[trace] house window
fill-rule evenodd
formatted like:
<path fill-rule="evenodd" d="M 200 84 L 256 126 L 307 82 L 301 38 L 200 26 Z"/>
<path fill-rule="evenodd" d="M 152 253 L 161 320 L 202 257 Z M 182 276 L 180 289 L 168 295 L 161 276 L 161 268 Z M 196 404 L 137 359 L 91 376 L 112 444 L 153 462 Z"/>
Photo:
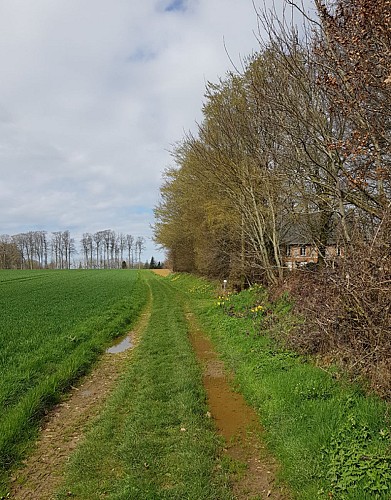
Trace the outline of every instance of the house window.
<path fill-rule="evenodd" d="M 286 250 L 286 256 L 289 256 L 287 257 L 291 256 L 291 246 L 289 245 L 287 245 Z"/>
<path fill-rule="evenodd" d="M 300 249 L 300 256 L 306 256 L 306 246 L 304 245 L 305 246 L 301 246 Z"/>

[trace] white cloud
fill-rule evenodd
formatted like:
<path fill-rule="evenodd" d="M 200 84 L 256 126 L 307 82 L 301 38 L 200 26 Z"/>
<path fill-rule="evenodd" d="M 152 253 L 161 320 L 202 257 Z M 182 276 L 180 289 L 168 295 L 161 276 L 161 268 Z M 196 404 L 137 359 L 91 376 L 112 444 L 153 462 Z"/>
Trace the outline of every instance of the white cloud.
<path fill-rule="evenodd" d="M 0 61 L 2 72 L 0 83 L 0 233 L 12 234 L 32 229 L 59 230 L 70 229 L 77 234 L 108 228 L 137 235 L 151 236 L 152 209 L 157 200 L 161 173 L 171 161 L 167 150 L 199 121 L 206 80 L 215 81 L 231 67 L 223 43 L 224 39 L 230 55 L 239 66 L 240 59 L 258 48 L 253 32 L 257 24 L 251 0 L 146 0 L 139 2 L 118 0 L 2 0 L 0 7 Z M 148 256 L 153 253 L 153 244 L 148 243 Z"/>

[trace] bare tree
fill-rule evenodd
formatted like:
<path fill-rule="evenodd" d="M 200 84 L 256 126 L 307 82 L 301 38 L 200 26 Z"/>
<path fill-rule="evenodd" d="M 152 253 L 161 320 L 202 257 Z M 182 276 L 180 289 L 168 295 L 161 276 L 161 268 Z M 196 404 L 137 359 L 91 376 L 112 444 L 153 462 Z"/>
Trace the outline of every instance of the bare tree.
<path fill-rule="evenodd" d="M 81 244 L 82 246 L 85 264 L 85 267 L 89 269 L 93 267 L 93 236 L 89 233 L 83 233 L 83 236 L 81 240 Z"/>
<path fill-rule="evenodd" d="M 119 266 L 117 267 L 120 267 L 120 263 L 122 266 L 122 262 L 124 261 L 124 254 L 126 247 L 127 244 L 126 237 L 123 233 L 120 233 L 117 238 L 117 245 L 119 249 Z"/>
<path fill-rule="evenodd" d="M 141 266 L 141 257 L 142 253 L 145 249 L 145 238 L 138 236 L 135 243 L 135 247 L 136 253 L 138 257 L 138 267 L 140 270 Z"/>
<path fill-rule="evenodd" d="M 74 240 L 71 236 L 69 231 L 67 230 L 62 232 L 61 238 L 62 252 L 63 257 L 62 268 L 70 269 L 71 265 L 71 258 L 73 254 L 75 251 Z"/>
<path fill-rule="evenodd" d="M 135 267 L 134 266 L 134 252 L 133 254 L 134 246 L 134 238 L 132 235 L 128 234 L 126 236 L 126 242 L 128 254 L 128 266 L 131 268 Z"/>
<path fill-rule="evenodd" d="M 12 237 L 8 235 L 0 235 L 0 269 L 16 269 L 22 265 L 22 257 L 17 245 Z"/>
<path fill-rule="evenodd" d="M 117 245 L 117 237 L 115 232 L 111 230 L 110 231 L 110 266 L 111 268 L 116 267 L 116 256 L 118 252 Z"/>
<path fill-rule="evenodd" d="M 95 267 L 99 269 L 101 266 L 101 248 L 103 239 L 102 238 L 102 232 L 99 231 L 95 233 L 94 232 L 93 239 L 95 246 L 95 252 L 96 258 Z"/>

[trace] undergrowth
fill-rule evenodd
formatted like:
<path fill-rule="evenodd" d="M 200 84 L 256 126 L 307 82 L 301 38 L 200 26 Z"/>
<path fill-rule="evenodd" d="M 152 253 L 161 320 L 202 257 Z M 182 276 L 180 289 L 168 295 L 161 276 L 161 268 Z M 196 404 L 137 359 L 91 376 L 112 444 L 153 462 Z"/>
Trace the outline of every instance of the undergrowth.
<path fill-rule="evenodd" d="M 359 385 L 352 384 L 331 367 L 328 372 L 316 366 L 310 359 L 284 347 L 277 340 L 284 339 L 297 320 L 292 313 L 292 306 L 288 296 L 284 295 L 275 301 L 270 300 L 267 291 L 260 287 L 254 287 L 238 294 L 206 291 L 203 295 L 195 292 L 199 280 L 189 275 L 175 275 L 171 278 L 176 286 L 184 290 L 196 311 L 203 327 L 208 332 L 225 362 L 234 373 L 237 386 L 258 413 L 266 432 L 265 436 L 270 449 L 281 465 L 279 479 L 291 488 L 294 498 L 305 500 L 323 499 L 352 500 L 389 499 L 391 495 L 389 405 L 375 396 L 367 395 Z"/>
<path fill-rule="evenodd" d="M 329 445 L 322 448 L 323 457 L 327 466 L 327 478 L 331 485 L 331 490 L 335 498 L 346 499 L 350 498 L 363 499 L 389 498 L 390 494 L 391 472 L 391 456 L 388 449 L 381 446 L 382 442 L 388 446 L 390 437 L 388 429 L 384 428 L 380 429 L 376 435 L 365 424 L 359 424 L 353 414 L 348 414 L 346 420 L 337 432 L 332 435 Z"/>
<path fill-rule="evenodd" d="M 331 265 L 330 263 L 314 270 L 309 269 L 291 273 L 284 284 L 290 291 L 295 303 L 295 311 L 303 320 L 299 327 L 291 330 L 288 340 L 292 348 L 322 357 L 327 362 L 331 361 L 338 364 L 353 377 L 364 381 L 370 389 L 391 401 L 391 252 L 390 248 L 391 228 L 391 214 L 387 213 L 371 241 L 367 239 L 365 232 L 356 228 L 351 244 L 345 248 L 344 255 Z"/>

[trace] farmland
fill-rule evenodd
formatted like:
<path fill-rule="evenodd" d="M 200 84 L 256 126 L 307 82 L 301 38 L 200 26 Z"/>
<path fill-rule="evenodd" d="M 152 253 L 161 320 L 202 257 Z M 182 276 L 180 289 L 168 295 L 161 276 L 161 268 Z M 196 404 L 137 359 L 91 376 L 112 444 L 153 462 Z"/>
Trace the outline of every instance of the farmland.
<path fill-rule="evenodd" d="M 92 363 L 114 337 L 126 331 L 137 317 L 148 297 L 146 285 L 136 271 L 92 271 L 77 270 L 69 272 L 59 271 L 0 271 L 0 363 L 2 376 L 0 380 L 0 409 L 2 417 L 0 423 L 0 462 L 2 471 L 19 456 L 27 440 L 35 431 L 34 424 L 47 406 L 59 400 L 59 393 L 90 367 Z"/>
<path fill-rule="evenodd" d="M 5 272 L 0 274 L 2 378 L 0 388 L 2 418 L 0 422 L 0 448 L 3 473 L 0 496 L 10 494 L 12 498 L 86 498 L 179 498 L 216 499 L 249 498 L 235 495 L 238 487 L 248 488 L 247 478 L 252 477 L 251 458 L 255 460 L 257 470 L 273 475 L 272 486 L 256 491 L 271 498 L 292 498 L 306 500 L 333 498 L 358 500 L 389 499 L 391 490 L 389 404 L 353 385 L 334 367 L 320 369 L 307 359 L 277 343 L 276 334 L 288 328 L 293 319 L 289 299 L 270 301 L 267 290 L 259 285 L 238 293 L 227 293 L 217 299 L 216 283 L 184 274 L 159 277 L 147 271 L 53 271 Z M 102 356 L 87 381 L 110 359 L 118 365 L 118 376 L 102 404 L 79 432 L 80 398 L 74 405 L 71 397 L 56 408 L 55 417 L 63 411 L 65 420 L 57 426 L 60 433 L 54 433 L 54 424 L 46 428 L 40 416 L 80 374 L 88 370 L 113 337 L 132 328 L 137 342 L 126 358 Z M 236 456 L 239 435 L 227 439 L 221 429 L 205 381 L 224 376 L 226 369 L 235 391 L 243 394 L 263 427 L 262 437 L 246 463 Z M 206 364 L 198 358 L 191 339 L 202 338 L 203 332 L 209 337 L 219 357 L 218 363 Z M 38 421 L 42 427 L 43 453 L 31 453 L 29 438 L 37 434 Z M 59 436 L 71 437 L 78 428 L 76 447 L 64 452 Z M 30 454 L 33 471 L 25 464 L 17 473 L 13 465 Z M 74 425 L 66 419 L 69 407 L 76 415 Z M 269 468 L 269 452 L 276 460 L 276 468 Z M 226 402 L 219 393 L 219 404 L 226 409 Z M 74 392 L 85 392 L 84 378 L 82 384 Z M 96 385 L 102 386 L 105 379 L 98 376 Z M 48 456 L 49 445 L 57 454 Z M 216 369 L 223 362 L 225 369 Z"/>

